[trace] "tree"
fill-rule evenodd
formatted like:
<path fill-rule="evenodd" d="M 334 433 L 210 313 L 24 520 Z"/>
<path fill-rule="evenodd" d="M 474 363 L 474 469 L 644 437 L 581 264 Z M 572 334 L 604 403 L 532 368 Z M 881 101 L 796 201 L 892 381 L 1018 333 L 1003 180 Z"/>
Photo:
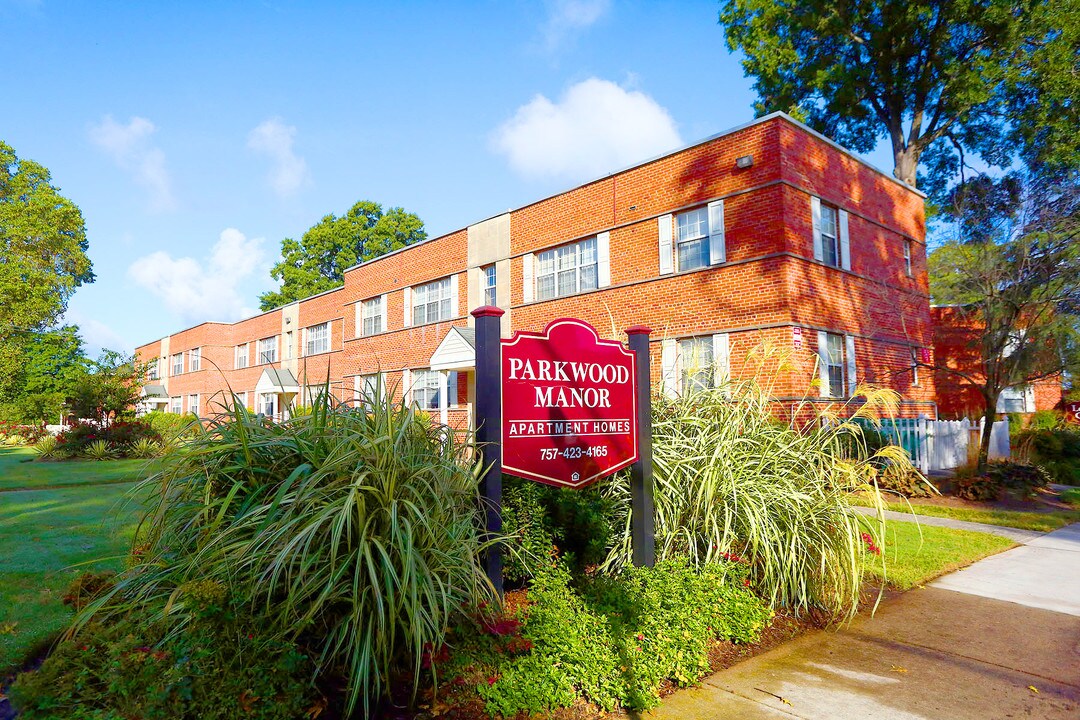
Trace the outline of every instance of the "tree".
<path fill-rule="evenodd" d="M 724 0 L 720 16 L 729 49 L 744 52 L 743 70 L 755 80 L 757 115 L 783 109 L 856 152 L 870 152 L 882 136 L 890 139 L 896 178 L 916 187 L 920 162 L 925 157 L 925 181 L 932 196 L 939 197 L 975 154 L 990 166 L 1009 167 L 1017 153 L 1031 166 L 1076 166 L 1080 149 L 1080 102 L 1080 74 L 1076 70 L 1080 33 L 1080 0 Z"/>
<path fill-rule="evenodd" d="M 938 362 L 934 369 L 952 374 L 965 383 L 978 388 L 984 402 L 984 424 L 979 453 L 979 470 L 985 469 L 998 399 L 1005 388 L 1060 375 L 1076 367 L 1080 313 L 1080 187 L 1075 176 L 1062 181 L 1028 176 L 1013 204 L 1003 203 L 994 224 L 985 209 L 986 197 L 1008 197 L 1013 191 L 990 188 L 1008 182 L 1008 177 L 996 183 L 982 179 L 961 186 L 954 191 L 952 211 L 958 235 L 932 252 L 929 263 L 932 297 L 936 303 L 955 305 L 960 317 L 973 328 L 978 361 L 973 368 Z"/>
<path fill-rule="evenodd" d="M 57 422 L 67 398 L 73 394 L 80 380 L 88 370 L 89 362 L 84 353 L 83 343 L 75 326 L 64 326 L 53 330 L 12 335 L 4 346 L 18 357 L 15 372 L 0 376 L 0 400 L 5 418 L 21 422 Z"/>
<path fill-rule="evenodd" d="M 74 391 L 68 399 L 68 406 L 74 417 L 92 419 L 109 425 L 113 420 L 130 417 L 133 413 L 141 395 L 142 381 L 146 374 L 147 365 L 138 363 L 135 357 L 109 350 L 103 350 L 98 360 L 93 362 L 77 381 Z"/>
<path fill-rule="evenodd" d="M 354 265 L 426 239 L 427 235 L 419 217 L 399 207 L 391 208 L 384 213 L 381 205 L 370 201 L 359 201 L 344 216 L 327 215 L 305 233 L 299 242 L 287 237 L 282 242 L 282 259 L 271 270 L 272 277 L 281 282 L 280 290 L 260 295 L 261 309 L 265 311 L 343 285 L 345 270 Z"/>
<path fill-rule="evenodd" d="M 91 262 L 86 253 L 88 246 L 82 212 L 52 184 L 49 170 L 31 160 L 20 160 L 10 146 L 0 140 L 0 342 L 16 331 L 42 329 L 53 324 L 66 310 L 68 300 L 78 286 L 94 281 Z"/>

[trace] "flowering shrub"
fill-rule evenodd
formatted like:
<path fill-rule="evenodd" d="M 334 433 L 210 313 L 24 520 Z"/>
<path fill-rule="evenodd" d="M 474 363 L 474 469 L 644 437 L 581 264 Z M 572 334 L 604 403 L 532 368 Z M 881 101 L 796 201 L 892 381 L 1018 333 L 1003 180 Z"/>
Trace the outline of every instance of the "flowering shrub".
<path fill-rule="evenodd" d="M 57 436 L 55 454 L 67 458 L 90 456 L 100 459 L 110 456 L 131 456 L 132 448 L 137 447 L 142 440 L 161 444 L 161 437 L 147 422 L 136 421 L 119 421 L 107 426 L 101 426 L 87 422 L 75 422 L 66 430 Z M 108 448 L 111 452 L 104 457 L 98 453 L 90 455 L 91 446 Z M 95 445 L 95 443 L 104 443 L 104 445 Z"/>
<path fill-rule="evenodd" d="M 10 421 L 0 421 L 0 444 L 15 445 L 35 444 L 43 437 L 48 434 L 45 428 L 44 424 L 34 425 L 21 424 Z"/>

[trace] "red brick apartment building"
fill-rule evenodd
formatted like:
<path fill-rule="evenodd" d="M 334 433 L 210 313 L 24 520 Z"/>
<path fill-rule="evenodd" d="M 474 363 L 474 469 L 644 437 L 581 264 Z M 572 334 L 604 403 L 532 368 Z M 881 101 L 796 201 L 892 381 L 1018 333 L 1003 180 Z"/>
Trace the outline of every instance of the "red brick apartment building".
<path fill-rule="evenodd" d="M 981 359 L 980 344 L 984 328 L 959 306 L 931 306 L 931 314 L 934 330 L 934 343 L 938 369 L 934 370 L 940 416 L 946 418 L 979 417 L 983 414 L 985 402 L 977 387 L 963 381 L 948 369 L 960 371 L 980 383 L 986 378 Z M 1027 415 L 1042 410 L 1060 410 L 1063 406 L 1063 384 L 1060 375 L 1004 389 L 998 401 L 997 412 Z"/>
<path fill-rule="evenodd" d="M 453 424 L 468 422 L 475 390 L 473 338 L 469 310 L 488 303 L 505 309 L 503 331 L 540 330 L 552 319 L 568 316 L 590 321 L 603 336 L 623 339 L 622 330 L 638 323 L 652 327 L 652 376 L 666 393 L 677 393 L 694 383 L 715 383 L 726 375 L 739 379 L 758 372 L 766 346 L 791 357 L 782 365 L 772 353 L 764 362 L 775 399 L 784 404 L 811 396 L 818 402 L 836 402 L 864 382 L 892 387 L 902 395 L 904 416 L 936 415 L 933 375 L 916 369 L 913 359 L 932 352 L 923 195 L 866 164 L 852 154 L 784 114 L 773 114 L 690 146 L 464 228 L 349 268 L 342 287 L 236 323 L 207 322 L 139 347 L 142 361 L 155 361 L 144 391 L 144 407 L 209 414 L 227 386 L 252 409 L 280 417 L 327 380 L 338 400 L 349 401 L 381 372 L 388 386 Z"/>

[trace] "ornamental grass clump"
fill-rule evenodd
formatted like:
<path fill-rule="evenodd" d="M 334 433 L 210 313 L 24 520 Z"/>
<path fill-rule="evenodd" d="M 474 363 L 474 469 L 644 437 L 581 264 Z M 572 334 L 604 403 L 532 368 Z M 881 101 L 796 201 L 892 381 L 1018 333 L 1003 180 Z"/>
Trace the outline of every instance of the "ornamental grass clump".
<path fill-rule="evenodd" d="M 911 468 L 910 461 L 902 449 L 891 445 L 869 451 L 857 419 L 876 420 L 897 410 L 898 396 L 890 390 L 860 387 L 852 407 L 822 407 L 809 401 L 793 407 L 789 421 L 781 421 L 769 381 L 750 380 L 692 392 L 675 399 L 654 399 L 653 434 L 657 559 L 685 557 L 699 567 L 734 552 L 749 561 L 754 585 L 770 603 L 796 610 L 821 609 L 840 617 L 851 617 L 857 608 L 864 571 L 864 531 L 883 536 L 883 508 L 876 484 L 880 467 Z M 606 487 L 620 509 L 619 537 L 605 561 L 608 569 L 628 565 L 631 553 L 629 480 L 623 473 Z M 879 512 L 876 520 L 859 515 L 850 507 L 847 496 L 855 490 L 870 492 Z"/>
<path fill-rule="evenodd" d="M 388 400 L 380 387 L 359 409 L 317 402 L 308 414 L 277 424 L 237 406 L 197 430 L 183 447 L 164 457 L 161 470 L 141 484 L 161 498 L 144 516 L 138 535 L 139 562 L 118 577 L 115 586 L 78 615 L 74 629 L 139 612 L 148 624 L 164 624 L 173 633 L 183 632 L 193 616 L 181 589 L 195 582 L 216 583 L 241 604 L 265 642 L 298 643 L 315 661 L 316 676 L 342 679 L 347 710 L 370 709 L 396 684 L 420 685 L 425 648 L 442 646 L 445 630 L 462 610 L 493 599 L 479 559 L 482 549 L 478 470 L 465 439 L 418 417 L 414 410 Z"/>

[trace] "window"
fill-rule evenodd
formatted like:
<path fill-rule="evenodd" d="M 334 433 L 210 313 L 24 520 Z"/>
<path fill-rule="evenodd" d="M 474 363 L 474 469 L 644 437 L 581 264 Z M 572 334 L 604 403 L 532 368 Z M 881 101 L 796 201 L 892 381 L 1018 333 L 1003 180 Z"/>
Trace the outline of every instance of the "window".
<path fill-rule="evenodd" d="M 686 394 L 699 390 L 708 389 L 715 386 L 715 363 L 713 338 L 708 336 L 684 339 L 679 341 L 680 379 L 680 386 L 682 394 Z"/>
<path fill-rule="evenodd" d="M 905 272 L 908 277 L 912 277 L 913 273 L 912 266 L 912 241 L 907 239 L 904 243 L 904 258 Z"/>
<path fill-rule="evenodd" d="M 996 408 L 997 413 L 1022 413 L 1035 411 L 1034 395 L 1033 388 L 1028 385 L 1019 385 L 1003 388 L 999 396 Z"/>
<path fill-rule="evenodd" d="M 421 325 L 451 318 L 451 282 L 449 277 L 444 279 L 412 288 L 412 325 Z"/>
<path fill-rule="evenodd" d="M 374 401 L 378 398 L 379 392 L 379 376 L 376 374 L 359 375 L 356 379 L 355 392 L 356 405 L 360 407 L 371 407 Z"/>
<path fill-rule="evenodd" d="M 175 376 L 183 373 L 183 353 L 179 353 L 172 355 L 171 375 Z"/>
<path fill-rule="evenodd" d="M 329 391 L 325 385 L 320 384 L 318 385 L 309 385 L 304 388 L 303 401 L 306 406 L 313 407 L 321 401 L 324 404 L 328 403 L 330 399 Z"/>
<path fill-rule="evenodd" d="M 286 348 L 285 355 L 286 359 L 293 359 L 294 347 L 293 342 L 294 336 L 293 331 L 286 331 Z"/>
<path fill-rule="evenodd" d="M 329 351 L 330 331 L 330 322 L 320 324 L 305 328 L 305 347 L 304 352 L 306 356 L 322 353 Z"/>
<path fill-rule="evenodd" d="M 363 336 L 369 336 L 374 335 L 385 330 L 383 298 L 381 296 L 363 301 L 361 310 L 362 318 L 361 332 Z"/>
<path fill-rule="evenodd" d="M 912 386 L 919 386 L 919 350 L 916 348 L 911 348 L 912 372 Z"/>
<path fill-rule="evenodd" d="M 175 414 L 182 414 L 182 397 L 171 397 L 169 403 L 169 412 Z"/>
<path fill-rule="evenodd" d="M 494 264 L 486 266 L 482 270 L 482 287 L 483 291 L 484 305 L 493 306 L 497 306 L 497 298 L 496 283 L 497 279 L 496 272 L 496 266 Z"/>
<path fill-rule="evenodd" d="M 277 413 L 277 398 L 276 394 L 270 393 L 260 393 L 258 399 L 258 405 L 257 409 L 259 413 L 268 417 L 274 417 Z"/>
<path fill-rule="evenodd" d="M 194 348 L 189 351 L 189 371 L 193 372 L 199 370 L 201 366 L 201 348 Z"/>
<path fill-rule="evenodd" d="M 537 294 L 539 300 L 566 296 L 598 288 L 597 247 L 595 237 L 587 240 L 553 249 L 538 254 Z"/>
<path fill-rule="evenodd" d="M 235 393 L 235 398 L 234 400 L 236 407 L 246 409 L 247 407 L 247 397 L 248 393 L 245 391 Z"/>
<path fill-rule="evenodd" d="M 199 394 L 192 394 L 188 396 L 188 412 L 199 416 L 200 409 L 199 404 Z"/>
<path fill-rule="evenodd" d="M 235 369 L 240 369 L 248 367 L 249 357 L 249 347 L 248 343 L 244 343 L 235 347 Z"/>
<path fill-rule="evenodd" d="M 258 364 L 265 364 L 277 362 L 277 335 L 269 338 L 260 339 L 257 346 L 258 356 Z"/>
<path fill-rule="evenodd" d="M 835 267 L 840 267 L 840 257 L 838 237 L 838 228 L 837 209 L 826 205 L 822 204 L 821 209 L 820 232 L 822 244 L 822 259 L 825 264 Z"/>
<path fill-rule="evenodd" d="M 824 395 L 830 397 L 843 397 L 845 393 L 845 380 L 844 339 L 842 335 L 826 333 L 826 346 L 821 356 L 824 364 L 824 374 L 829 384 Z"/>
<path fill-rule="evenodd" d="M 159 370 L 160 358 L 155 358 L 148 363 L 147 375 L 147 379 L 152 381 L 159 379 Z"/>
<path fill-rule="evenodd" d="M 434 410 L 440 409 L 439 388 L 440 390 L 439 371 L 419 370 L 413 373 L 412 392 L 412 403 L 421 409 Z M 447 383 L 448 407 L 457 403 L 457 386 L 458 380 L 456 372 L 447 372 Z"/>
<path fill-rule="evenodd" d="M 710 260 L 708 214 L 707 207 L 677 214 L 676 221 L 677 271 L 685 271 L 708 266 Z"/>

